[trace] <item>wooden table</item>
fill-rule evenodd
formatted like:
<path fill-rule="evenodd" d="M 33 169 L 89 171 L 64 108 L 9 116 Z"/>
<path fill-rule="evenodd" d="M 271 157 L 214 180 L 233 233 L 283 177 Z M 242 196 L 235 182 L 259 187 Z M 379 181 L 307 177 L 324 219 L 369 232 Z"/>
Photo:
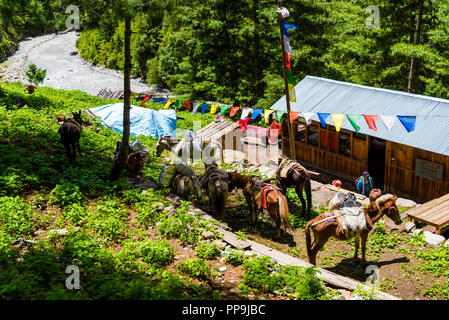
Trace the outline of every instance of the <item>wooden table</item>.
<path fill-rule="evenodd" d="M 449 194 L 441 197 L 430 201 L 420 206 L 414 208 L 406 212 L 410 219 L 416 222 L 417 221 L 436 227 L 436 234 L 440 234 L 443 227 L 449 224 Z"/>

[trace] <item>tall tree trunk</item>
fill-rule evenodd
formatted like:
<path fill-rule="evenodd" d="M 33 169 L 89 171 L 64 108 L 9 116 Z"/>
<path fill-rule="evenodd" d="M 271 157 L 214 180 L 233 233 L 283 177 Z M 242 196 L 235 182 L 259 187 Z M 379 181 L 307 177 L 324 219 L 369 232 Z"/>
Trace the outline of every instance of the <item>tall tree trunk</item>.
<path fill-rule="evenodd" d="M 128 150 L 130 131 L 130 111 L 131 107 L 130 100 L 131 93 L 130 84 L 130 77 L 132 65 L 131 56 L 131 50 L 130 46 L 131 38 L 131 18 L 126 16 L 125 21 L 125 42 L 124 46 L 125 54 L 124 82 L 124 99 L 123 122 L 123 128 L 122 143 L 120 153 L 120 160 L 118 164 L 114 164 L 111 173 L 111 179 L 117 179 L 123 169 L 126 167 L 128 155 Z"/>
<path fill-rule="evenodd" d="M 419 3 L 419 9 L 418 18 L 416 24 L 415 32 L 413 42 L 414 45 L 418 44 L 420 39 L 420 35 L 422 19 L 423 11 L 423 6 L 424 0 L 420 0 Z M 416 62 L 414 57 L 411 57 L 410 62 L 408 81 L 407 90 L 409 92 L 414 92 L 413 86 L 414 76 L 415 78 L 414 70 L 416 66 Z"/>

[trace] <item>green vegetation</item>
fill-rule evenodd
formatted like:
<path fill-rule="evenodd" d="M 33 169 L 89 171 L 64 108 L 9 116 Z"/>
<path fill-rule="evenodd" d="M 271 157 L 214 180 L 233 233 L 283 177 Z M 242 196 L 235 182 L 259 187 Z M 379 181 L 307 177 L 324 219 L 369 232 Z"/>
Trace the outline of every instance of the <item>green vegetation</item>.
<path fill-rule="evenodd" d="M 236 102 L 248 107 L 266 108 L 272 105 L 283 92 L 282 71 L 280 67 L 281 51 L 275 4 L 271 1 L 190 0 L 177 2 L 175 7 L 163 11 L 136 13 L 133 18 L 133 34 L 131 47 L 133 62 L 133 74 L 169 88 L 186 99 L 220 101 L 230 104 Z M 373 86 L 407 91 L 411 61 L 414 57 L 413 77 L 410 86 L 412 92 L 445 98 L 449 98 L 449 77 L 447 61 L 449 50 L 445 35 L 449 27 L 447 0 L 394 2 L 364 0 L 350 1 L 315 1 L 307 0 L 284 3 L 291 13 L 286 22 L 297 25 L 298 29 L 289 31 L 293 50 L 292 71 L 299 81 L 306 75 L 312 75 Z M 124 23 L 104 16 L 95 27 L 87 16 L 84 30 L 77 44 L 83 57 L 95 63 L 122 70 L 124 61 L 122 48 Z M 378 28 L 367 26 L 370 22 L 372 13 L 366 10 L 369 5 L 378 6 L 380 14 Z M 422 16 L 419 32 L 420 36 L 415 43 L 414 36 L 421 1 L 423 5 Z"/>
<path fill-rule="evenodd" d="M 38 68 L 35 64 L 30 64 L 27 71 L 25 71 L 26 76 L 28 81 L 36 86 L 37 86 L 43 82 L 45 78 L 46 74 L 46 70 Z"/>
<path fill-rule="evenodd" d="M 309 268 L 288 266 L 280 266 L 276 263 L 272 262 L 268 257 L 258 257 L 246 260 L 243 264 L 243 269 L 247 272 L 243 275 L 244 283 L 239 287 L 244 290 L 248 288 L 257 291 L 272 292 L 281 291 L 293 298 L 303 300 L 313 300 L 325 298 L 325 289 L 321 280 L 316 277 L 317 270 L 313 267 Z"/>
<path fill-rule="evenodd" d="M 196 253 L 199 258 L 201 258 L 211 260 L 216 258 L 220 255 L 221 251 L 215 243 L 204 242 L 199 244 L 196 248 Z"/>

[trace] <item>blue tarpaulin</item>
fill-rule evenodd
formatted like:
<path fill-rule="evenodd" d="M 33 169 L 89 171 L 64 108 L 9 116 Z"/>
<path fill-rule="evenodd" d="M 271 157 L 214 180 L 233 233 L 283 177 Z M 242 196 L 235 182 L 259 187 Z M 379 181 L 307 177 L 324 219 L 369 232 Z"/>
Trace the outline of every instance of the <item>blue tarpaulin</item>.
<path fill-rule="evenodd" d="M 150 135 L 158 138 L 164 136 L 176 136 L 176 126 L 177 120 L 176 111 L 172 109 L 168 110 L 155 110 L 131 105 L 130 114 L 130 134 L 135 136 L 142 135 Z M 98 107 L 89 109 L 94 115 L 100 117 L 105 124 L 118 132 L 123 133 L 123 103 L 117 103 Z"/>

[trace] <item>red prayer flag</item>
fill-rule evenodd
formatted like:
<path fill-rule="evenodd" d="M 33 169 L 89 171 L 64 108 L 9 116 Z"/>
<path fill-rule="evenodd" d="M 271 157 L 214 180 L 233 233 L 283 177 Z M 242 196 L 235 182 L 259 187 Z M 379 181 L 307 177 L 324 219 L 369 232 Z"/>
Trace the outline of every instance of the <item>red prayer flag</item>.
<path fill-rule="evenodd" d="M 232 108 L 231 106 L 231 111 L 229 117 L 231 117 L 232 118 L 237 112 L 240 108 L 240 106 L 233 106 Z"/>
<path fill-rule="evenodd" d="M 148 95 L 146 96 L 145 96 L 141 103 L 141 105 L 145 104 L 151 97 L 152 96 Z"/>
<path fill-rule="evenodd" d="M 377 132 L 376 121 L 378 117 L 378 115 L 363 115 L 366 121 L 369 128 Z"/>
<path fill-rule="evenodd" d="M 241 132 L 245 132 L 247 130 L 247 126 L 248 122 L 252 119 L 248 117 L 242 120 L 239 120 L 239 123 Z"/>
<path fill-rule="evenodd" d="M 301 112 L 290 112 L 290 122 L 293 123 L 299 116 Z"/>
<path fill-rule="evenodd" d="M 184 101 L 184 107 L 185 109 L 190 111 L 191 110 L 191 106 L 189 105 L 191 105 L 191 101 Z"/>

